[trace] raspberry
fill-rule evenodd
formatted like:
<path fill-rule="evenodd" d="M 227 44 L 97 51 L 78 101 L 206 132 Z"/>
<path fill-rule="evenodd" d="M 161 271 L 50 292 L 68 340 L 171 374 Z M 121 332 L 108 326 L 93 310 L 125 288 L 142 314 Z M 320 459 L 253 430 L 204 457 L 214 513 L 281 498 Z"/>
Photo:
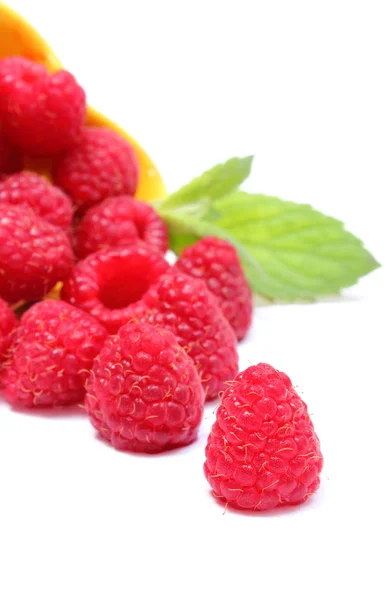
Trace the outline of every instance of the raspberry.
<path fill-rule="evenodd" d="M 137 229 L 139 236 L 143 242 L 155 250 L 163 254 L 168 250 L 168 235 L 167 228 L 165 224 L 152 206 L 144 202 L 133 199 L 132 206 L 132 211 L 133 219 Z"/>
<path fill-rule="evenodd" d="M 4 358 L 4 356 L 8 349 L 10 342 L 10 335 L 12 331 L 17 325 L 17 321 L 14 313 L 4 300 L 0 297 L 0 364 Z"/>
<path fill-rule="evenodd" d="M 75 232 L 75 245 L 77 257 L 83 258 L 103 248 L 132 245 L 141 239 L 154 250 L 164 254 L 168 248 L 167 228 L 155 211 L 151 206 L 128 196 L 117 196 L 106 200 L 100 204 L 89 209 L 79 224 Z"/>
<path fill-rule="evenodd" d="M 132 210 L 131 208 L 132 200 L 130 196 L 118 196 L 113 198 L 109 198 L 97 205 L 90 208 L 79 223 L 74 233 L 74 245 L 76 254 L 79 258 L 83 258 L 99 250 L 122 246 L 129 246 L 137 243 L 140 239 L 134 222 L 132 218 Z"/>
<path fill-rule="evenodd" d="M 180 346 L 174 335 L 169 331 L 138 323 L 132 323 L 121 328 L 117 335 L 109 337 L 94 362 L 91 374 L 86 385 L 87 393 L 85 399 L 85 404 L 93 425 L 99 432 L 102 438 L 108 441 L 117 449 L 153 453 L 189 444 L 196 439 L 203 412 L 204 396 L 198 374 L 192 361 Z"/>
<path fill-rule="evenodd" d="M 71 270 L 73 257 L 70 242 L 64 231 L 40 218 L 29 208 L 0 203 L 0 295 L 6 300 L 11 303 L 38 299 L 45 295 L 55 284 L 68 276 Z"/>
<path fill-rule="evenodd" d="M 0 131 L 0 180 L 2 175 L 12 173 L 22 169 L 22 160 L 20 154 L 11 146 L 1 130 Z"/>
<path fill-rule="evenodd" d="M 109 333 L 116 333 L 120 327 L 134 317 L 143 295 L 149 288 L 169 266 L 162 256 L 141 243 L 130 247 L 121 247 L 97 252 L 76 264 L 70 277 L 65 283 L 62 290 L 62 298 L 72 304 L 78 306 L 92 315 L 105 326 Z"/>
<path fill-rule="evenodd" d="M 8 177 L 0 183 L 0 203 L 5 202 L 9 204 L 31 207 L 35 213 L 47 221 L 53 224 L 67 229 L 70 225 L 72 220 L 73 212 L 72 206 L 69 198 L 58 188 L 52 185 L 42 177 L 35 173 L 26 171 L 12 175 Z"/>
<path fill-rule="evenodd" d="M 134 150 L 126 141 L 113 131 L 108 129 L 95 127 L 85 127 L 78 144 L 62 157 L 55 161 L 53 174 L 55 183 L 69 195 L 77 206 L 85 208 L 102 201 L 109 197 L 124 194 L 134 195 L 138 183 L 139 167 Z"/>
<path fill-rule="evenodd" d="M 191 246 L 185 249 L 176 264 L 177 268 L 190 276 L 202 279 L 218 301 L 222 312 L 233 328 L 239 340 L 243 339 L 249 329 L 252 319 L 253 306 L 252 293 L 240 263 L 236 250 L 230 242 L 213 237 L 206 237 Z"/>
<path fill-rule="evenodd" d="M 216 415 L 216 420 L 209 437 L 206 449 L 205 475 L 216 496 L 222 498 L 230 505 L 239 509 L 267 510 L 280 505 L 301 503 L 318 489 L 323 461 L 319 441 L 316 435 L 304 401 L 296 393 L 288 376 L 267 364 L 261 363 L 240 373 L 224 394 Z"/>
<path fill-rule="evenodd" d="M 19 88 L 23 86 L 23 77 L 24 75 L 30 78 L 31 82 L 35 81 L 37 79 L 44 77 L 47 72 L 44 66 L 40 64 L 23 57 L 15 56 L 0 59 L 0 115 L 7 107 L 10 90 Z"/>
<path fill-rule="evenodd" d="M 221 312 L 216 301 L 203 282 L 172 269 L 160 277 L 159 281 L 145 294 L 143 300 L 145 308 L 143 314 L 138 313 L 138 318 L 172 331 L 194 362 L 200 375 L 205 391 L 207 401 L 217 398 L 219 392 L 225 388 L 225 382 L 234 378 L 238 370 L 238 359 L 235 334 Z"/>
<path fill-rule="evenodd" d="M 10 358 L 5 364 L 3 379 L 6 398 L 12 405 L 28 408 L 60 406 L 82 402 L 85 394 L 84 384 L 95 357 L 101 349 L 107 334 L 104 328 L 86 313 L 61 301 L 46 300 L 35 304 L 23 314 L 18 328 L 15 333 L 10 352 Z"/>
<path fill-rule="evenodd" d="M 4 132 L 12 144 L 30 154 L 40 156 L 55 155 L 65 151 L 76 143 L 80 136 L 86 113 L 86 99 L 84 90 L 79 86 L 73 75 L 64 70 L 51 74 L 42 66 L 26 59 L 19 59 L 12 58 L 3 60 L 0 69 L 0 94 L 2 98 L 0 106 L 0 115 Z"/>

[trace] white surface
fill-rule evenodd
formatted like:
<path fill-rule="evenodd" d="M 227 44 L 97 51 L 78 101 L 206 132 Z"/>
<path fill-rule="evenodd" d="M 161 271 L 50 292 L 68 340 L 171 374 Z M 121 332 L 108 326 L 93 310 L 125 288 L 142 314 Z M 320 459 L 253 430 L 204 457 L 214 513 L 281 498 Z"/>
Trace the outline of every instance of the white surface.
<path fill-rule="evenodd" d="M 385 540 L 386 516 L 386 497 L 383 492 L 386 469 L 386 424 L 387 420 L 386 355 L 376 351 L 376 332 L 387 339 L 380 326 L 386 309 L 383 303 L 351 300 L 340 303 L 258 309 L 252 334 L 241 348 L 241 367 L 264 359 L 289 373 L 309 406 L 322 446 L 325 462 L 320 493 L 299 508 L 252 516 L 223 509 L 211 496 L 202 469 L 206 436 L 214 419 L 214 405 L 208 406 L 197 444 L 156 458 L 119 453 L 97 439 L 87 419 L 79 413 L 56 416 L 17 413 L 0 403 L 0 499 L 1 597 L 5 599 L 135 598 L 260 598 L 350 598 L 358 591 L 363 598 L 385 599 L 385 559 L 376 545 L 378 532 Z"/>
<path fill-rule="evenodd" d="M 385 481 L 387 453 L 386 319 L 387 303 L 385 274 L 382 270 L 365 279 L 340 300 L 311 305 L 258 308 L 253 331 L 241 349 L 241 367 L 263 360 L 287 372 L 306 400 L 321 441 L 325 462 L 321 491 L 309 502 L 297 509 L 253 516 L 226 511 L 212 499 L 202 472 L 206 435 L 215 416 L 209 405 L 197 444 L 157 458 L 120 454 L 97 440 L 86 418 L 75 411 L 55 416 L 16 413 L 0 400 L 0 597 L 5 600 L 51 600 L 95 598 L 134 598 L 295 599 L 339 597 L 387 598 L 385 564 L 377 542 L 387 536 Z M 12 3 L 39 28 L 88 90 L 91 102 L 129 129 L 144 145 L 160 167 L 171 190 L 209 166 L 232 155 L 254 152 L 258 159 L 248 188 L 307 203 L 345 220 L 350 229 L 364 239 L 381 263 L 386 259 L 387 142 L 388 136 L 386 74 L 387 41 L 383 2 L 332 2 L 188 1 L 94 2 L 92 13 L 83 2 L 19 1 Z"/>

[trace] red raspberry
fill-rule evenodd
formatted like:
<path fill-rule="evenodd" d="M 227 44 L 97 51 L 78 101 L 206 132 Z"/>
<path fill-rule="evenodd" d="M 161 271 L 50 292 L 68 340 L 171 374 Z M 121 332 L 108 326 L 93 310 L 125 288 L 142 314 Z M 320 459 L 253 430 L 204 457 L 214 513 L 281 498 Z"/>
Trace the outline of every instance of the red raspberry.
<path fill-rule="evenodd" d="M 168 250 L 168 232 L 165 224 L 152 206 L 145 202 L 133 199 L 132 206 L 132 211 L 133 219 L 137 229 L 139 236 L 143 242 L 155 250 L 163 254 Z"/>
<path fill-rule="evenodd" d="M 178 269 L 189 275 L 203 280 L 209 289 L 216 297 L 223 313 L 236 333 L 238 340 L 244 338 L 251 324 L 253 309 L 252 293 L 240 263 L 238 255 L 233 245 L 226 241 L 213 237 L 206 237 L 191 246 L 185 249 L 175 265 Z"/>
<path fill-rule="evenodd" d="M 3 132 L 0 129 L 0 180 L 2 175 L 12 173 L 22 169 L 22 160 L 20 154 L 10 145 Z"/>
<path fill-rule="evenodd" d="M 86 208 L 110 197 L 123 194 L 135 195 L 139 174 L 139 167 L 134 150 L 126 141 L 113 131 L 108 129 L 95 127 L 85 127 L 78 144 L 62 157 L 58 158 L 54 167 L 54 181 L 60 187 L 71 197 L 77 206 Z"/>
<path fill-rule="evenodd" d="M 4 132 L 12 144 L 30 154 L 40 156 L 55 155 L 65 151 L 76 143 L 80 136 L 86 113 L 86 99 L 84 90 L 79 86 L 73 75 L 64 70 L 51 74 L 42 66 L 26 59 L 18 59 L 15 63 L 15 58 L 3 59 L 0 69 L 0 92 L 2 99 L 0 106 L 0 115 Z"/>
<path fill-rule="evenodd" d="M 143 301 L 146 308 L 142 316 L 139 311 L 138 317 L 153 324 L 170 329 L 195 363 L 205 389 L 207 401 L 217 398 L 220 391 L 225 388 L 225 382 L 233 379 L 238 371 L 238 359 L 235 334 L 221 312 L 216 301 L 203 282 L 172 269 L 160 277 L 159 281 L 145 294 Z"/>
<path fill-rule="evenodd" d="M 8 349 L 10 342 L 10 334 L 17 324 L 17 321 L 14 313 L 12 310 L 2 298 L 0 298 L 0 364 L 4 356 Z"/>
<path fill-rule="evenodd" d="M 73 211 L 70 199 L 58 188 L 52 185 L 42 177 L 35 173 L 26 171 L 12 175 L 8 177 L 0 183 L 0 203 L 4 202 L 13 205 L 20 205 L 32 208 L 35 213 L 47 221 L 53 224 L 67 229 L 70 225 L 72 221 Z"/>
<path fill-rule="evenodd" d="M 113 198 L 109 198 L 100 204 L 90 208 L 79 224 L 75 232 L 75 246 L 77 256 L 82 258 L 103 248 L 132 245 L 141 239 L 154 250 L 164 254 L 168 247 L 167 228 L 152 206 L 128 196 L 118 196 Z"/>
<path fill-rule="evenodd" d="M 23 57 L 15 56 L 0 59 L 0 115 L 7 107 L 10 90 L 19 88 L 24 86 L 23 77 L 24 76 L 30 77 L 31 83 L 37 79 L 44 77 L 47 72 L 44 66 L 40 64 Z"/>
<path fill-rule="evenodd" d="M 78 309 L 60 301 L 46 300 L 35 304 L 23 314 L 18 328 L 15 333 L 10 352 L 10 358 L 5 364 L 3 379 L 6 398 L 11 404 L 25 408 L 48 407 L 72 404 L 83 401 L 85 392 L 84 383 L 95 357 L 101 349 L 107 334 L 104 328 L 89 315 Z"/>
<path fill-rule="evenodd" d="M 126 325 L 120 329 L 117 335 L 109 337 L 94 362 L 92 371 L 86 385 L 87 393 L 85 399 L 85 404 L 93 425 L 104 439 L 110 442 L 116 449 L 153 453 L 188 444 L 196 439 L 203 412 L 204 396 L 198 374 L 192 361 L 178 344 L 174 335 L 169 331 L 138 323 Z"/>
<path fill-rule="evenodd" d="M 132 218 L 132 211 L 131 207 L 132 199 L 130 196 L 119 196 L 107 199 L 101 203 L 90 208 L 83 217 L 74 231 L 74 244 L 75 252 L 78 258 L 83 258 L 99 250 L 112 248 L 120 246 L 130 246 L 137 243 L 140 239 L 134 222 Z"/>
<path fill-rule="evenodd" d="M 62 290 L 62 298 L 72 304 L 78 306 L 92 315 L 105 326 L 109 333 L 116 333 L 119 328 L 135 316 L 142 297 L 149 288 L 169 266 L 162 256 L 141 243 L 130 247 L 121 247 L 108 250 L 102 250 L 89 256 L 75 265 L 71 276 L 65 283 Z"/>
<path fill-rule="evenodd" d="M 10 303 L 39 299 L 47 293 L 58 282 L 68 277 L 71 270 L 73 258 L 70 242 L 64 231 L 39 217 L 29 208 L 0 203 L 0 295 Z"/>
<path fill-rule="evenodd" d="M 319 442 L 305 404 L 295 391 L 289 378 L 269 365 L 261 363 L 240 373 L 224 394 L 216 415 L 216 420 L 209 437 L 206 449 L 205 475 L 216 496 L 222 498 L 230 505 L 239 509 L 267 510 L 280 505 L 301 503 L 318 489 L 323 461 Z"/>

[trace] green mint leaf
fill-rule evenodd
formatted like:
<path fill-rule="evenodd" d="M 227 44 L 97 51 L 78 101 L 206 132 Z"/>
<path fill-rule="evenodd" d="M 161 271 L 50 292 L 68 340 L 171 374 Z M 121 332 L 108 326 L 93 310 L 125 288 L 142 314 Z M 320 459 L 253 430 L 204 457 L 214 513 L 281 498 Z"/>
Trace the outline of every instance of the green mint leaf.
<path fill-rule="evenodd" d="M 193 204 L 196 206 L 197 202 L 216 199 L 225 196 L 237 188 L 249 175 L 251 170 L 253 157 L 251 156 L 241 158 L 235 157 L 222 164 L 217 165 L 193 180 L 189 183 L 164 199 L 155 203 L 155 206 L 163 210 L 182 207 Z"/>
<path fill-rule="evenodd" d="M 359 239 L 345 230 L 342 222 L 318 212 L 308 205 L 299 204 L 264 195 L 254 195 L 238 190 L 224 197 L 213 200 L 212 209 L 198 219 L 193 210 L 190 216 L 174 209 L 162 210 L 161 214 L 169 226 L 172 249 L 179 254 L 185 246 L 206 235 L 214 235 L 228 240 L 233 243 L 238 251 L 253 290 L 269 298 L 287 300 L 312 299 L 318 296 L 334 293 L 357 282 L 359 278 L 377 268 L 378 264 Z"/>

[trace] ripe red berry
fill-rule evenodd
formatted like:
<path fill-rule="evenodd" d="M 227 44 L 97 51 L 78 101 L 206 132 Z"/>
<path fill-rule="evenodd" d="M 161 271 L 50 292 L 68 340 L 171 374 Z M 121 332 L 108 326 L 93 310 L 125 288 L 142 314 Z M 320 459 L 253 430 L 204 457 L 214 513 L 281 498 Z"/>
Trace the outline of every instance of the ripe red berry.
<path fill-rule="evenodd" d="M 0 181 L 2 176 L 11 173 L 21 170 L 22 166 L 22 161 L 20 153 L 14 148 L 10 144 L 2 131 L 0 129 Z"/>
<path fill-rule="evenodd" d="M 70 242 L 65 232 L 36 215 L 31 208 L 0 203 L 0 295 L 10 303 L 39 299 L 52 289 L 57 282 L 67 278 L 71 270 L 73 258 Z"/>
<path fill-rule="evenodd" d="M 63 69 L 51 75 L 43 66 L 27 59 L 11 57 L 4 59 L 0 65 L 0 118 L 3 130 L 11 143 L 29 154 L 39 156 L 49 156 L 58 154 L 73 146 L 80 136 L 86 113 L 86 100 L 85 93 L 71 74 Z"/>
<path fill-rule="evenodd" d="M 42 177 L 35 173 L 24 171 L 9 176 L 0 182 L 0 203 L 6 203 L 20 206 L 31 207 L 36 214 L 52 224 L 67 229 L 71 224 L 73 213 L 72 206 L 69 198 L 58 188 L 52 185 Z"/>
<path fill-rule="evenodd" d="M 44 66 L 40 64 L 23 57 L 17 56 L 10 56 L 0 60 L 0 118 L 2 113 L 6 108 L 9 101 L 9 93 L 14 89 L 22 88 L 24 84 L 23 76 L 29 76 L 31 81 L 44 77 L 47 72 Z"/>
<path fill-rule="evenodd" d="M 138 317 L 145 321 L 171 330 L 176 336 L 179 342 L 193 360 L 199 372 L 205 391 L 207 400 L 215 399 L 225 387 L 225 382 L 232 380 L 238 371 L 238 358 L 236 346 L 236 336 L 221 312 L 216 301 L 203 282 L 172 269 L 162 275 L 143 297 L 144 315 L 140 315 L 140 306 Z"/>
<path fill-rule="evenodd" d="M 239 340 L 243 339 L 251 325 L 253 308 L 252 293 L 240 263 L 238 255 L 233 245 L 224 240 L 213 237 L 205 237 L 183 251 L 176 264 L 176 268 L 193 277 L 202 279 L 217 299 L 224 315 L 231 325 Z"/>
<path fill-rule="evenodd" d="M 110 197 L 125 194 L 134 195 L 137 186 L 139 174 L 139 166 L 135 152 L 128 142 L 110 129 L 94 127 L 85 127 L 80 139 L 76 145 L 56 161 L 54 168 L 54 182 L 66 192 L 78 207 L 86 208 Z"/>
<path fill-rule="evenodd" d="M 0 365 L 4 359 L 6 353 L 8 349 L 11 339 L 10 335 L 12 331 L 17 325 L 17 321 L 14 313 L 12 310 L 2 298 L 0 298 Z"/>
<path fill-rule="evenodd" d="M 94 362 L 91 374 L 86 384 L 87 394 L 85 398 L 85 404 L 93 425 L 104 439 L 109 441 L 116 449 L 153 453 L 188 444 L 196 439 L 203 412 L 204 396 L 198 374 L 192 361 L 180 346 L 174 335 L 169 331 L 139 323 L 132 323 L 121 328 L 117 334 L 108 338 Z"/>
<path fill-rule="evenodd" d="M 95 357 L 100 350 L 107 335 L 105 329 L 90 316 L 82 311 L 63 302 L 54 300 L 45 300 L 34 305 L 23 314 L 18 328 L 15 333 L 10 351 L 10 358 L 4 363 L 3 382 L 7 399 L 12 405 L 28 408 L 59 406 L 82 402 L 85 394 L 84 383 Z"/>
<path fill-rule="evenodd" d="M 73 244 L 77 258 L 83 258 L 99 250 L 112 248 L 120 246 L 130 246 L 137 243 L 140 239 L 135 225 L 131 216 L 131 208 L 132 198 L 129 196 L 118 196 L 113 198 L 109 198 L 97 205 L 91 207 L 81 219 L 74 232 Z"/>
<path fill-rule="evenodd" d="M 167 228 L 152 206 L 128 196 L 117 196 L 106 200 L 100 204 L 89 209 L 76 228 L 74 238 L 74 244 L 77 256 L 82 258 L 103 248 L 132 245 L 141 239 L 145 243 L 155 250 L 164 254 L 168 246 Z"/>
<path fill-rule="evenodd" d="M 305 404 L 295 391 L 289 378 L 269 365 L 261 363 L 240 373 L 224 394 L 216 415 L 216 420 L 209 437 L 206 449 L 205 475 L 216 496 L 223 499 L 230 505 L 239 509 L 267 510 L 282 505 L 301 503 L 318 489 L 323 461 L 319 442 Z"/>
<path fill-rule="evenodd" d="M 92 315 L 105 326 L 109 333 L 116 333 L 121 326 L 125 324 L 136 315 L 136 311 L 144 294 L 149 288 L 169 266 L 162 256 L 141 243 L 130 247 L 122 247 L 106 250 L 101 250 L 89 256 L 75 265 L 69 278 L 65 283 L 62 290 L 62 298 L 68 302 L 81 308 Z"/>
<path fill-rule="evenodd" d="M 168 233 L 166 225 L 151 205 L 144 202 L 133 199 L 132 206 L 132 217 L 136 226 L 140 239 L 154 250 L 163 254 L 168 250 Z"/>

